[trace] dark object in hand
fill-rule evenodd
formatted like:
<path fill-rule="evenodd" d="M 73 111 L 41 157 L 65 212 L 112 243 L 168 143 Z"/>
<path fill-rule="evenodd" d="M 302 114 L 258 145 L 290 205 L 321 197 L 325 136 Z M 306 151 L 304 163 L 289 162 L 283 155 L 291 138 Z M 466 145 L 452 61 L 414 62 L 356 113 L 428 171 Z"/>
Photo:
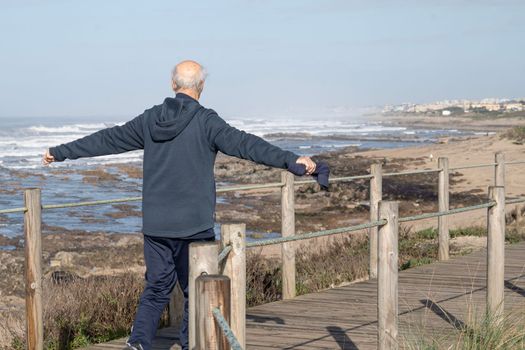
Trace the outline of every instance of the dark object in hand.
<path fill-rule="evenodd" d="M 329 186 L 329 178 L 330 170 L 327 164 L 323 162 L 318 162 L 320 163 L 316 163 L 316 167 L 315 171 L 311 175 L 314 177 L 321 187 L 321 189 L 327 191 Z M 302 176 L 306 174 L 306 166 L 303 164 L 296 163 L 289 165 L 287 170 L 294 174 L 298 176 Z"/>

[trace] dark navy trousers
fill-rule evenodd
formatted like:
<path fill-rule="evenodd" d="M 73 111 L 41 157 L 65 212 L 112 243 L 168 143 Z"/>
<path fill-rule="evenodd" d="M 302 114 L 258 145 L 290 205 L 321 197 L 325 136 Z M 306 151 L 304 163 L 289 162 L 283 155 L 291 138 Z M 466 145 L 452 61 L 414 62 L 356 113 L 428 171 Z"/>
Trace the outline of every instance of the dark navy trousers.
<path fill-rule="evenodd" d="M 184 298 L 184 309 L 182 325 L 180 331 L 180 342 L 183 350 L 188 350 L 188 303 L 189 247 L 190 243 L 198 241 L 213 241 L 215 237 L 213 227 L 196 235 L 204 238 L 186 239 L 179 239 L 144 235 L 144 254 L 146 269 L 146 286 L 140 298 L 138 308 L 133 325 L 131 334 L 128 343 L 140 343 L 145 350 L 151 349 L 153 339 L 155 336 L 159 321 L 163 311 L 169 302 L 171 293 L 178 280 L 183 292 Z"/>

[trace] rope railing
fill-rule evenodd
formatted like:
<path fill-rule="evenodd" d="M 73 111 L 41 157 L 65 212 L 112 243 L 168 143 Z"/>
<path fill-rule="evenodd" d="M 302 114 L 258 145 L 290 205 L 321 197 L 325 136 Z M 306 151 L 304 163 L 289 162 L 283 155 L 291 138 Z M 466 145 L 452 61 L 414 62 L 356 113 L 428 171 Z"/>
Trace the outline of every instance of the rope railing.
<path fill-rule="evenodd" d="M 51 209 L 66 208 L 73 207 L 88 206 L 92 206 L 106 204 L 118 203 L 134 201 L 138 201 L 142 200 L 142 197 L 129 197 L 127 198 L 122 198 L 106 200 L 92 201 L 80 202 L 72 203 L 56 204 L 46 205 L 42 205 L 42 209 Z"/>
<path fill-rule="evenodd" d="M 521 197 L 523 198 L 518 198 L 506 200 L 505 203 L 506 205 L 511 204 L 515 204 L 525 202 L 525 197 Z"/>
<path fill-rule="evenodd" d="M 352 180 L 365 179 L 369 179 L 373 177 L 373 175 L 367 174 L 363 175 L 360 175 L 344 177 L 334 177 L 329 179 L 329 182 L 348 181 Z M 311 180 L 305 180 L 295 181 L 294 184 L 297 185 L 313 183 L 314 183 L 318 182 L 317 181 L 313 179 Z"/>
<path fill-rule="evenodd" d="M 249 185 L 233 186 L 223 187 L 217 188 L 216 192 L 220 193 L 224 192 L 235 191 L 249 190 L 253 189 L 270 188 L 274 188 L 283 187 L 284 183 L 280 182 L 278 183 L 271 183 L 261 184 Z"/>
<path fill-rule="evenodd" d="M 347 232 L 357 231 L 363 229 L 369 228 L 386 224 L 386 220 L 378 220 L 358 225 L 326 230 L 312 232 L 299 235 L 295 235 L 255 241 L 246 243 L 246 247 L 257 247 L 276 244 L 289 242 L 313 238 L 330 235 Z"/>
<path fill-rule="evenodd" d="M 476 210 L 486 208 L 493 207 L 496 203 L 494 202 L 490 202 L 481 204 L 448 210 L 422 214 L 411 216 L 399 218 L 399 222 L 404 222 L 413 221 L 430 218 L 449 215 Z"/>
<path fill-rule="evenodd" d="M 218 257 L 218 263 L 221 264 L 225 258 L 226 258 L 231 251 L 232 250 L 232 246 L 230 245 L 226 245 L 219 254 Z"/>
<path fill-rule="evenodd" d="M 341 233 L 357 231 L 363 229 L 379 226 L 386 224 L 387 220 L 379 220 L 358 225 L 326 230 L 312 232 L 299 235 L 288 236 L 256 241 L 247 243 L 245 247 L 257 247 L 307 239 L 330 235 Z M 496 205 L 496 202 L 492 201 L 485 203 L 459 208 L 452 209 L 445 211 L 434 212 L 399 218 L 398 222 L 406 222 L 456 214 L 459 213 L 488 208 Z M 219 264 L 228 256 L 232 249 L 231 245 L 226 245 L 218 255 Z M 525 198 L 518 198 L 505 201 L 505 204 L 513 204 L 525 202 Z"/>
<path fill-rule="evenodd" d="M 142 200 L 142 197 L 127 197 L 122 198 L 94 201 L 88 201 L 72 203 L 54 204 L 43 205 L 41 209 L 53 209 L 100 205 L 118 203 L 137 201 Z M 221 193 L 233 191 L 240 191 L 256 189 L 271 188 L 279 188 L 285 185 L 283 182 L 275 182 L 273 183 L 233 186 L 229 186 L 217 188 L 216 192 Z M 386 173 L 382 174 L 383 177 L 407 175 L 440 172 L 443 169 L 438 168 L 436 169 L 427 169 L 410 171 Z M 362 179 L 370 179 L 374 176 L 370 174 L 363 174 L 365 175 L 360 175 L 344 177 L 334 177 L 329 180 L 330 182 L 347 181 Z M 495 166 L 498 164 L 496 163 L 488 163 L 484 164 L 478 164 L 463 166 L 449 168 L 449 171 Z M 26 207 L 14 208 L 0 209 L 0 214 L 17 213 L 22 213 L 28 210 Z M 295 181 L 293 185 L 298 185 L 316 183 L 316 180 L 312 179 L 313 180 L 305 180 Z M 512 161 L 510 162 L 506 162 L 504 163 L 510 165 L 517 164 L 525 164 L 525 161 Z"/>
<path fill-rule="evenodd" d="M 226 320 L 223 316 L 219 308 L 213 308 L 212 311 L 214 317 L 223 333 L 231 347 L 232 350 L 243 350 L 243 349 L 233 332 L 229 326 L 227 321 Z"/>
<path fill-rule="evenodd" d="M 449 171 L 453 171 L 467 169 L 479 168 L 486 167 L 492 167 L 497 165 L 497 163 L 489 163 L 485 164 L 479 164 L 463 166 L 449 168 Z"/>
<path fill-rule="evenodd" d="M 0 214 L 15 213 L 22 212 L 26 212 L 27 210 L 27 208 L 25 207 L 21 207 L 19 208 L 14 208 L 4 209 L 0 210 Z"/>
<path fill-rule="evenodd" d="M 439 172 L 443 169 L 438 168 L 436 169 L 428 169 L 418 170 L 399 172 L 383 173 L 383 177 L 394 176 L 410 175 L 417 174 L 432 173 L 437 172 Z"/>

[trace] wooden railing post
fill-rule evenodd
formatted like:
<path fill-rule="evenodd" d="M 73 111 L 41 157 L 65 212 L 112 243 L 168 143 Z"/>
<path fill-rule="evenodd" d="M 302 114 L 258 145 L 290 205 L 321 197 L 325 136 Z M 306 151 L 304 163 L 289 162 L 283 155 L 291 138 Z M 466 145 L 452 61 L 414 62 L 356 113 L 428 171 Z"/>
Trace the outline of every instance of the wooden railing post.
<path fill-rule="evenodd" d="M 382 201 L 379 204 L 379 215 L 380 219 L 386 219 L 387 223 L 379 228 L 378 237 L 378 304 L 378 350 L 385 350 L 398 349 L 397 334 L 398 336 L 398 202 Z"/>
<path fill-rule="evenodd" d="M 497 203 L 492 207 L 488 209 L 488 214 L 487 253 L 487 311 L 491 317 L 498 319 L 502 316 L 504 303 L 504 276 L 505 228 L 505 192 L 504 187 L 500 186 L 489 187 L 489 199 Z"/>
<path fill-rule="evenodd" d="M 495 153 L 495 172 L 494 185 L 497 186 L 505 186 L 505 158 L 504 153 L 500 152 L 496 152 L 498 153 Z"/>
<path fill-rule="evenodd" d="M 374 221 L 378 220 L 379 207 L 379 203 L 382 199 L 382 164 L 380 163 L 371 164 L 370 173 L 373 176 L 370 180 L 370 221 Z M 377 261 L 378 247 L 377 243 L 378 227 L 373 227 L 369 229 L 369 279 L 377 278 Z"/>
<path fill-rule="evenodd" d="M 244 350 L 246 347 L 245 337 L 246 311 L 246 247 L 245 236 L 246 224 L 223 224 L 221 227 L 221 248 L 231 245 L 232 249 L 226 258 L 222 266 L 222 274 L 230 278 L 231 284 L 231 306 L 230 323 L 232 331 Z"/>
<path fill-rule="evenodd" d="M 218 273 L 218 246 L 217 242 L 195 242 L 190 244 L 189 253 L 189 262 L 188 301 L 188 309 L 189 345 L 189 349 L 194 349 L 196 342 L 196 314 L 196 295 L 195 282 L 197 278 L 203 274 L 213 275 Z"/>
<path fill-rule="evenodd" d="M 184 296 L 179 283 L 177 283 L 171 294 L 168 310 L 169 310 L 169 326 L 178 329 L 182 326 L 184 303 Z"/>
<path fill-rule="evenodd" d="M 26 326 L 26 338 L 28 350 L 43 350 L 43 317 L 42 294 L 42 266 L 41 262 L 42 258 L 41 235 L 41 194 L 40 189 L 33 188 L 25 190 L 24 195 L 25 206 L 27 210 L 24 215 L 25 253 L 25 274 Z"/>
<path fill-rule="evenodd" d="M 294 175 L 287 171 L 281 172 L 281 180 L 284 184 L 281 191 L 282 226 L 282 236 L 285 237 L 295 235 L 295 212 L 294 199 L 295 195 L 294 190 Z M 294 298 L 296 294 L 295 277 L 296 273 L 295 264 L 295 251 L 293 242 L 281 244 L 282 260 L 282 291 L 283 299 L 289 299 Z"/>
<path fill-rule="evenodd" d="M 438 160 L 438 167 L 442 170 L 439 172 L 438 207 L 439 211 L 449 211 L 449 165 L 448 158 L 444 157 L 440 157 Z M 448 216 L 438 216 L 438 260 L 449 260 L 449 237 Z"/>
<path fill-rule="evenodd" d="M 196 311 L 196 350 L 223 350 L 230 349 L 228 341 L 214 318 L 212 311 L 215 308 L 219 308 L 226 321 L 229 322 L 230 316 L 230 280 L 227 276 L 221 275 L 202 275 L 195 280 L 197 296 Z"/>

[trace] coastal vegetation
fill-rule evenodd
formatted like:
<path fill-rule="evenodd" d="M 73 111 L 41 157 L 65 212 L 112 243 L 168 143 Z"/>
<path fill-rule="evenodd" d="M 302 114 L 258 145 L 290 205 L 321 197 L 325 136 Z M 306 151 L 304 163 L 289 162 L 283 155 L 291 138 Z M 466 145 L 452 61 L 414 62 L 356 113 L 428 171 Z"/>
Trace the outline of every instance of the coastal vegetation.
<path fill-rule="evenodd" d="M 476 317 L 474 312 L 468 311 L 468 320 L 463 326 L 458 328 L 458 332 L 439 337 L 429 337 L 423 329 L 414 328 L 413 332 L 409 336 L 413 337 L 406 342 L 410 345 L 406 347 L 411 350 L 439 350 L 443 349 L 452 350 L 482 350 L 489 349 L 510 350 L 525 349 L 525 314 L 518 312 L 511 312 L 505 315 L 502 320 L 496 319 L 485 313 L 482 317 Z M 471 304 L 466 307 L 471 310 Z"/>
<path fill-rule="evenodd" d="M 46 349 L 51 350 L 79 348 L 91 344 L 128 336 L 140 294 L 143 288 L 143 275 L 132 271 L 110 276 L 94 276 L 87 278 L 64 277 L 46 279 L 44 287 L 44 317 Z M 310 293 L 367 278 L 368 258 L 368 243 L 366 234 L 353 234 L 339 237 L 315 252 L 299 250 L 297 256 L 297 294 Z M 248 254 L 247 265 L 247 305 L 252 306 L 279 300 L 281 296 L 281 274 L 279 262 L 252 251 Z M 399 265 L 401 270 L 434 262 L 437 258 L 437 231 L 432 228 L 415 231 L 409 226 L 403 228 L 399 233 Z M 498 339 L 504 341 L 509 337 L 507 328 L 494 328 L 492 324 L 482 321 L 479 325 L 458 335 L 461 344 L 473 344 L 494 342 Z M 2 350 L 25 348 L 23 334 L 24 324 L 23 315 L 11 313 L 6 324 L 0 325 L 0 332 L 9 336 L 12 342 Z M 471 252 L 473 247 L 455 245 L 454 239 L 460 237 L 486 237 L 486 231 L 484 227 L 473 226 L 451 230 L 452 254 L 459 255 Z M 514 221 L 507 226 L 506 242 L 511 243 L 525 240 L 525 228 Z M 437 339 L 417 349 L 441 349 L 436 345 Z M 161 326 L 168 324 L 168 316 L 166 311 L 161 321 Z M 457 347 L 457 349 L 481 349 L 481 347 L 468 347 Z M 519 323 L 510 328 L 517 329 Z M 512 214 L 507 218 L 512 220 Z"/>
<path fill-rule="evenodd" d="M 502 134 L 502 138 L 505 138 L 514 142 L 515 143 L 519 144 L 523 144 L 525 141 L 525 126 L 515 126 Z"/>

